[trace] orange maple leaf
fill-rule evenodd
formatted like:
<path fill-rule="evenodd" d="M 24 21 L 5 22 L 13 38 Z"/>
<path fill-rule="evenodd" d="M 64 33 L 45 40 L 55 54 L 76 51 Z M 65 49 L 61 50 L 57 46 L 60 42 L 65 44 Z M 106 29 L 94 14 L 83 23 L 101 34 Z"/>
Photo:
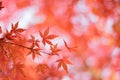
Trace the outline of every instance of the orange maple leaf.
<path fill-rule="evenodd" d="M 31 39 L 28 40 L 28 42 L 32 43 L 32 47 L 38 46 L 36 47 L 39 48 L 40 48 L 39 42 L 41 42 L 37 39 L 34 39 L 36 38 L 32 35 L 31 34 Z"/>
<path fill-rule="evenodd" d="M 3 8 L 5 7 L 2 7 L 2 2 L 0 2 L 0 10 Z"/>
<path fill-rule="evenodd" d="M 64 44 L 65 46 L 70 52 L 76 50 L 74 49 L 78 47 L 69 47 L 66 41 L 64 39 Z"/>
<path fill-rule="evenodd" d="M 34 61 L 36 53 L 37 55 L 41 56 L 40 51 L 42 49 L 36 48 L 35 48 L 31 49 L 31 51 L 26 55 L 28 55 L 32 54 L 32 58 Z"/>
<path fill-rule="evenodd" d="M 43 73 L 44 74 L 49 68 L 47 64 L 39 64 L 37 67 L 37 72 L 39 72 L 39 71 Z"/>
<path fill-rule="evenodd" d="M 49 41 L 55 38 L 59 36 L 58 35 L 52 34 L 48 35 L 49 33 L 49 28 L 47 28 L 44 32 L 44 34 L 42 34 L 39 30 L 39 33 L 42 38 L 42 42 L 45 46 L 46 44 L 46 43 L 50 45 L 53 45 L 51 41 Z"/>
<path fill-rule="evenodd" d="M 13 35 L 6 29 L 5 38 L 9 40 L 14 40 L 16 37 L 17 36 Z"/>
<path fill-rule="evenodd" d="M 19 38 L 23 37 L 22 36 L 21 33 L 25 31 L 25 29 L 19 28 L 18 27 L 18 23 L 20 22 L 17 22 L 14 26 L 12 23 L 11 27 L 12 25 L 12 30 L 11 28 L 10 33 L 7 29 L 6 32 L 5 37 L 9 40 L 13 40 Z"/>
<path fill-rule="evenodd" d="M 11 33 L 13 33 L 17 35 L 21 35 L 19 34 L 25 31 L 25 29 L 19 28 L 18 27 L 19 22 L 17 22 L 14 26 L 12 23 L 12 28 Z"/>
<path fill-rule="evenodd" d="M 61 51 L 61 50 L 57 48 L 57 43 L 56 45 L 50 46 L 51 53 L 49 54 L 52 55 L 58 55 L 58 52 Z"/>
<path fill-rule="evenodd" d="M 14 64 L 12 69 L 11 70 L 15 77 L 17 74 L 18 73 L 19 73 L 23 75 L 25 78 L 24 70 L 23 72 L 24 65 L 20 63 L 16 63 L 18 64 Z"/>
<path fill-rule="evenodd" d="M 68 64 L 72 64 L 68 59 L 68 57 L 64 57 L 61 59 L 59 59 L 55 62 L 58 62 L 58 66 L 57 66 L 59 70 L 60 67 L 64 67 L 62 68 L 67 72 L 68 72 L 67 65 Z"/>
<path fill-rule="evenodd" d="M 28 55 L 32 54 L 32 58 L 34 61 L 35 57 L 36 54 L 41 56 L 40 51 L 41 49 L 38 42 L 40 42 L 37 38 L 35 41 L 35 37 L 31 35 L 31 39 L 28 40 L 28 42 L 32 43 L 32 45 L 30 49 L 30 52 L 26 55 Z"/>

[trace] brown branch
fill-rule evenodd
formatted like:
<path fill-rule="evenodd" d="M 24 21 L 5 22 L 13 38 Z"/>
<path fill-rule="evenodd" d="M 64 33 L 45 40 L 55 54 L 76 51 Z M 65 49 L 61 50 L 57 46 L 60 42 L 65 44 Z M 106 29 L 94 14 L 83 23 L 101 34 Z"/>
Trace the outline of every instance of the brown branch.
<path fill-rule="evenodd" d="M 10 42 L 6 42 L 2 41 L 3 43 L 10 44 L 18 46 L 31 50 L 32 48 L 25 46 L 18 44 L 12 43 Z"/>
<path fill-rule="evenodd" d="M 2 41 L 2 43 L 14 45 L 25 48 L 30 50 L 34 49 L 26 46 L 24 46 L 22 45 L 9 42 L 6 42 Z M 45 54 L 50 55 L 50 54 L 44 51 L 39 51 Z"/>

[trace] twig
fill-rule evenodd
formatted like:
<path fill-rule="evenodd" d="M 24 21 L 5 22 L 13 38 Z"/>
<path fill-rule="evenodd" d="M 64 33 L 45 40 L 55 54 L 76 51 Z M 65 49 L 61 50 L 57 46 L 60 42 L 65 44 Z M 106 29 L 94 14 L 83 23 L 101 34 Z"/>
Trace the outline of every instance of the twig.
<path fill-rule="evenodd" d="M 19 46 L 27 49 L 31 50 L 32 48 L 25 46 L 22 45 L 9 42 L 6 42 L 2 41 L 3 43 L 8 44 Z M 40 51 L 42 50 L 39 51 L 45 54 L 50 55 L 50 54 L 44 51 Z"/>
<path fill-rule="evenodd" d="M 32 49 L 32 48 L 25 46 L 18 44 L 13 43 L 9 42 L 6 42 L 2 41 L 3 43 L 10 44 L 22 47 L 28 49 Z"/>

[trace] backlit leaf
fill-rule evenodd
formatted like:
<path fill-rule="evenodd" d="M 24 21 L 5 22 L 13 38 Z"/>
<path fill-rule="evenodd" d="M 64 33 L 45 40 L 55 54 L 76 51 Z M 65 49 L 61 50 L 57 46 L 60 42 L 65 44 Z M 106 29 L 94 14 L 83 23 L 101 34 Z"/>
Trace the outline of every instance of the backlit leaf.
<path fill-rule="evenodd" d="M 16 22 L 14 26 L 12 23 L 12 30 L 16 30 L 18 27 L 19 22 Z"/>
<path fill-rule="evenodd" d="M 44 74 L 49 68 L 47 64 L 39 64 L 37 67 L 37 72 L 39 72 L 39 71 Z"/>
<path fill-rule="evenodd" d="M 40 51 L 42 49 L 36 48 L 35 49 L 31 49 L 31 50 L 27 55 L 33 54 L 32 55 L 32 59 L 34 60 L 36 56 L 36 54 L 40 56 L 41 56 Z"/>
<path fill-rule="evenodd" d="M 67 65 L 68 64 L 72 64 L 68 59 L 68 57 L 64 57 L 61 59 L 59 59 L 55 62 L 58 62 L 58 66 L 57 66 L 59 70 L 60 67 L 64 67 L 62 68 L 67 72 L 68 72 Z"/>
<path fill-rule="evenodd" d="M 47 36 L 48 39 L 53 39 L 59 36 L 57 35 L 52 34 L 52 35 Z"/>
<path fill-rule="evenodd" d="M 62 51 L 61 50 L 57 48 L 57 43 L 56 45 L 50 46 L 51 53 L 49 54 L 54 55 L 58 55 L 58 52 Z"/>
<path fill-rule="evenodd" d="M 64 39 L 64 44 L 65 46 L 70 52 L 75 50 L 77 47 L 69 47 L 66 41 Z"/>
<path fill-rule="evenodd" d="M 46 43 L 50 45 L 53 45 L 51 41 L 49 41 L 59 36 L 55 34 L 50 34 L 49 36 L 49 28 L 48 28 L 43 32 L 45 33 L 41 33 L 39 30 L 39 34 L 42 39 L 42 42 L 45 47 Z"/>
<path fill-rule="evenodd" d="M 45 36 L 47 36 L 49 33 L 49 27 L 45 30 L 44 35 Z"/>
<path fill-rule="evenodd" d="M 24 70 L 23 72 L 24 65 L 20 63 L 16 63 L 18 64 L 14 64 L 12 70 L 12 71 L 14 75 L 14 76 L 18 75 L 18 73 L 22 74 L 25 78 Z"/>
<path fill-rule="evenodd" d="M 16 30 L 16 31 L 20 33 L 25 31 L 25 29 L 20 28 Z"/>

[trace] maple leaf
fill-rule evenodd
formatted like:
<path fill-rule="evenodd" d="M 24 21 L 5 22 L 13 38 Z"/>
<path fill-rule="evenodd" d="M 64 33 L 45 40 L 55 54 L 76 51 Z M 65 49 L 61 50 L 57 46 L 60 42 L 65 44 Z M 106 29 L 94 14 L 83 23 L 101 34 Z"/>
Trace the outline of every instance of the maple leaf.
<path fill-rule="evenodd" d="M 22 74 L 25 78 L 24 70 L 23 72 L 24 65 L 20 63 L 16 63 L 18 64 L 14 64 L 12 69 L 11 70 L 13 73 L 15 77 L 17 74 L 18 73 Z"/>
<path fill-rule="evenodd" d="M 66 41 L 64 39 L 64 44 L 65 46 L 70 52 L 76 50 L 74 49 L 78 47 L 69 47 Z"/>
<path fill-rule="evenodd" d="M 46 44 L 46 43 L 50 45 L 53 45 L 51 41 L 49 41 L 55 38 L 59 36 L 58 35 L 52 34 L 48 35 L 49 33 L 49 28 L 47 28 L 44 32 L 44 34 L 42 34 L 39 30 L 39 33 L 42 38 L 42 42 L 45 46 Z"/>
<path fill-rule="evenodd" d="M 34 61 L 36 53 L 37 55 L 41 56 L 40 51 L 42 49 L 36 48 L 35 49 L 31 49 L 31 51 L 26 55 L 28 55 L 32 54 L 32 58 Z"/>
<path fill-rule="evenodd" d="M 40 52 L 41 48 L 40 49 L 39 42 L 41 42 L 37 39 L 34 39 L 36 38 L 32 35 L 31 34 L 31 39 L 28 40 L 28 42 L 32 43 L 32 45 L 30 49 L 30 52 L 26 55 L 32 54 L 32 58 L 34 61 L 35 57 L 36 54 L 41 56 Z"/>
<path fill-rule="evenodd" d="M 21 35 L 19 34 L 25 31 L 25 29 L 19 28 L 18 27 L 19 22 L 16 22 L 14 26 L 12 23 L 12 28 L 11 33 L 13 33 L 17 35 Z"/>
<path fill-rule="evenodd" d="M 52 55 L 58 55 L 58 52 L 61 51 L 61 50 L 57 48 L 57 43 L 56 45 L 50 46 L 51 53 L 49 54 Z"/>
<path fill-rule="evenodd" d="M 37 67 L 37 72 L 39 72 L 39 71 L 43 73 L 44 74 L 49 68 L 47 64 L 39 64 Z"/>
<path fill-rule="evenodd" d="M 67 72 L 68 72 L 67 65 L 68 64 L 72 64 L 68 59 L 68 57 L 64 57 L 61 59 L 59 59 L 55 62 L 58 62 L 58 66 L 57 66 L 59 70 L 60 67 L 64 67 L 62 68 Z"/>
<path fill-rule="evenodd" d="M 0 2 L 0 10 L 3 8 L 5 7 L 2 7 L 2 2 Z"/>
<path fill-rule="evenodd" d="M 17 22 L 14 26 L 12 23 L 11 27 L 12 25 L 12 30 L 11 28 L 10 33 L 6 28 L 6 32 L 5 36 L 8 40 L 12 40 L 23 37 L 21 35 L 21 33 L 25 31 L 25 29 L 19 28 L 18 27 L 18 23 L 20 22 Z"/>
<path fill-rule="evenodd" d="M 28 40 L 28 42 L 32 43 L 32 47 L 38 46 L 36 47 L 39 48 L 40 48 L 39 42 L 41 42 L 37 39 L 34 39 L 36 38 L 32 35 L 31 34 L 31 39 Z"/>
<path fill-rule="evenodd" d="M 4 35 L 6 39 L 10 40 L 14 40 L 15 37 L 16 39 L 16 36 L 11 35 L 11 34 L 6 28 L 6 32 L 5 35 Z"/>

